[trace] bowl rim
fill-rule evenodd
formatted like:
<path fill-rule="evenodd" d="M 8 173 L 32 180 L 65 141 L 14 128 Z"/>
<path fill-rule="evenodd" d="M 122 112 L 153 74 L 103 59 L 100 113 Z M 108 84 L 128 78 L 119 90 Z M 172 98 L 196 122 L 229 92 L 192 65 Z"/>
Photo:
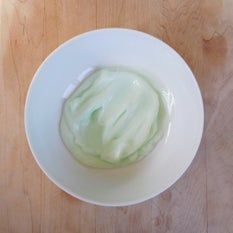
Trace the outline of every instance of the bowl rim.
<path fill-rule="evenodd" d="M 24 108 L 24 127 L 27 140 L 29 147 L 34 158 L 39 167 L 49 179 L 53 183 L 63 191 L 76 198 L 82 201 L 92 204 L 101 206 L 112 207 L 128 206 L 141 203 L 154 197 L 162 193 L 175 184 L 184 174 L 187 171 L 195 157 L 200 146 L 201 141 L 203 136 L 204 124 L 204 109 L 203 98 L 197 81 L 194 75 L 189 66 L 180 54 L 174 49 L 169 45 L 163 41 L 147 33 L 137 30 L 128 28 L 112 27 L 107 28 L 101 28 L 85 32 L 77 35 L 67 40 L 61 44 L 51 52 L 49 54 L 42 62 L 39 66 L 35 72 L 31 81 L 28 87 Z M 190 78 L 191 78 L 197 92 L 199 100 L 198 99 L 200 109 L 201 129 L 199 138 L 196 149 L 197 150 L 193 151 L 194 156 L 185 166 L 182 171 L 180 175 L 174 181 L 170 181 L 162 190 L 156 192 L 152 192 L 143 196 L 144 197 L 137 198 L 131 201 L 127 201 L 113 203 L 107 202 L 96 201 L 88 198 L 82 195 L 78 195 L 71 190 L 63 184 L 60 184 L 43 166 L 39 161 L 33 148 L 30 140 L 28 129 L 28 122 L 27 113 L 29 105 L 29 100 L 32 88 L 35 82 L 37 76 L 47 60 L 49 60 L 57 51 L 61 49 L 74 40 L 89 36 L 96 33 L 102 32 L 105 31 L 120 31 L 130 33 L 134 33 L 144 37 L 159 41 L 163 46 L 167 47 L 175 53 L 178 58 L 182 60 L 184 64 L 190 73 Z"/>

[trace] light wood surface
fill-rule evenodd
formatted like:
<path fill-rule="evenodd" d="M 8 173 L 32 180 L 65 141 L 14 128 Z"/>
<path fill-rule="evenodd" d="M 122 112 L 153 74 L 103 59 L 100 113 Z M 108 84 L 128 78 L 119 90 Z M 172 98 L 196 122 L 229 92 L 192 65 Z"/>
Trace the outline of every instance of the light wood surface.
<path fill-rule="evenodd" d="M 61 233 L 73 232 L 88 233 L 92 232 L 99 233 L 168 233 L 233 233 L 233 227 L 233 1 L 227 0 L 100 0 L 0 0 L 1 13 L 0 30 L 1 39 L 0 50 L 0 227 L 0 233 L 26 233 L 30 232 Z M 192 69 L 198 81 L 202 91 L 205 107 L 205 130 L 202 142 L 197 155 L 191 166 L 181 179 L 164 193 L 153 199 L 138 205 L 120 208 L 106 208 L 87 204 L 72 197 L 60 190 L 44 176 L 35 162 L 28 147 L 24 132 L 23 115 L 25 98 L 27 90 L 34 73 L 44 58 L 60 44 L 71 37 L 86 31 L 104 27 L 126 27 L 140 30 L 151 34 L 165 41 L 180 53 Z"/>

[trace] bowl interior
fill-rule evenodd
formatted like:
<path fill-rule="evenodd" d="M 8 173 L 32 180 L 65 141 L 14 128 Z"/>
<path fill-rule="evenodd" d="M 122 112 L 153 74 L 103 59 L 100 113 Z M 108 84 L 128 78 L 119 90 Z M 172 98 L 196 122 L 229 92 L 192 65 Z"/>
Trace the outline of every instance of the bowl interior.
<path fill-rule="evenodd" d="M 175 182 L 185 171 L 194 157 L 199 145 L 203 128 L 203 109 L 202 100 L 198 86 L 192 73 L 181 57 L 167 45 L 159 40 L 142 32 L 124 29 L 103 29 L 83 34 L 68 41 L 55 50 L 42 64 L 36 73 L 30 87 L 27 98 L 25 110 L 25 125 L 27 137 L 34 156 L 39 165 L 52 181 L 65 191 L 81 199 L 95 204 L 115 206 L 134 204 L 143 201 L 156 195 L 163 191 Z M 80 165 L 69 153 L 61 141 L 58 128 L 63 100 L 62 95 L 69 84 L 84 70 L 93 66 L 126 66 L 138 70 L 145 70 L 153 76 L 156 80 L 173 94 L 174 100 L 173 110 L 167 135 L 163 139 L 151 154 L 141 161 L 127 167 L 116 169 L 94 169 Z"/>

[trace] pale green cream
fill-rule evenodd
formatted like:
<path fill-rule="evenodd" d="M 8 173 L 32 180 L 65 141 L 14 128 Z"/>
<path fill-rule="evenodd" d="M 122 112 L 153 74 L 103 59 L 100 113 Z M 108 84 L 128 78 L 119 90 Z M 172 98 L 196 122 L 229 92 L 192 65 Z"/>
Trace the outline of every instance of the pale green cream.
<path fill-rule="evenodd" d="M 92 167 L 105 168 L 109 168 L 123 166 L 139 160 L 151 151 L 161 137 L 164 126 L 165 110 L 164 103 L 158 91 L 149 82 L 145 77 L 140 74 L 121 68 L 104 68 L 95 71 L 81 83 L 81 84 L 65 102 L 61 117 L 60 132 L 64 143 L 69 150 L 81 163 Z"/>

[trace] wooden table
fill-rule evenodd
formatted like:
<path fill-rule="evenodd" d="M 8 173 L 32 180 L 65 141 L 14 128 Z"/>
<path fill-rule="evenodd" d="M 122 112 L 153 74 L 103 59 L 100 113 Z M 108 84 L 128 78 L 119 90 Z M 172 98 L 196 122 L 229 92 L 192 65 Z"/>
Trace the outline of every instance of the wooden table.
<path fill-rule="evenodd" d="M 176 233 L 233 233 L 233 227 L 233 1 L 229 0 L 125 0 L 0 0 L 1 9 L 0 82 L 0 227 L 0 233 L 16 232 L 23 233 L 33 232 L 60 233 L 75 232 L 88 233 L 92 232 L 99 233 L 163 233 L 167 232 Z M 76 35 L 89 30 L 105 27 L 124 27 L 136 29 L 149 33 L 163 40 L 179 52 L 190 66 L 195 74 L 202 91 L 205 105 L 205 127 L 203 139 L 197 155 L 191 166 L 182 178 L 167 191 L 155 198 L 138 205 L 128 207 L 112 208 L 100 207 L 84 203 L 70 196 L 59 189 L 42 173 L 31 155 L 25 136 L 23 118 L 24 105 L 26 93 L 34 73 L 45 57 L 62 42 Z"/>

